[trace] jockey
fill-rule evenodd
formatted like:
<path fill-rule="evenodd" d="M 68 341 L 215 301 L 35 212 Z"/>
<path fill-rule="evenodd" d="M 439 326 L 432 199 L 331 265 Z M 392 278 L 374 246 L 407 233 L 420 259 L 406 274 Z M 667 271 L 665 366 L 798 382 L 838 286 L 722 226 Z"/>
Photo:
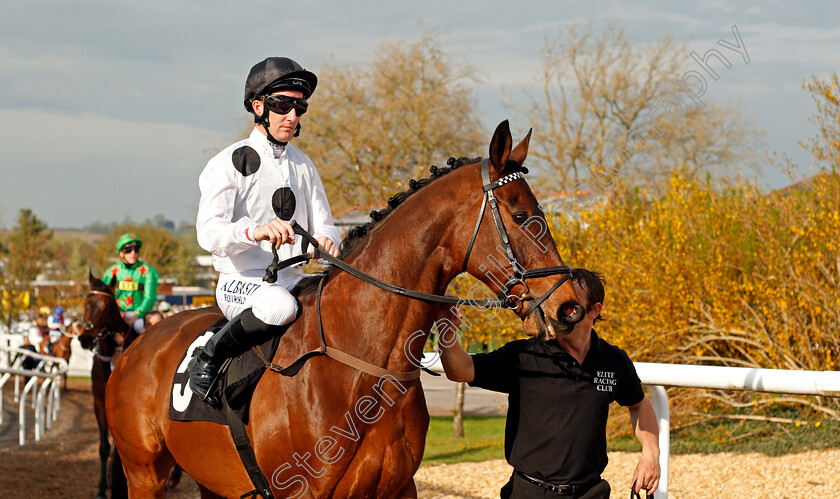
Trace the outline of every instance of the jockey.
<path fill-rule="evenodd" d="M 196 226 L 199 245 L 213 255 L 214 267 L 220 274 L 216 290 L 217 304 L 230 322 L 208 340 L 189 363 L 190 386 L 201 398 L 213 404 L 219 402 L 210 392 L 220 365 L 226 359 L 235 356 L 281 332 L 283 326 L 295 320 L 298 310 L 297 301 L 289 292 L 303 277 L 299 266 L 283 269 L 274 284 L 265 283 L 262 278 L 273 257 L 271 249 L 275 246 L 281 260 L 302 254 L 301 241 L 296 238 L 288 221 L 294 220 L 317 239 L 322 250 L 334 256 L 339 255 L 340 233 L 334 224 L 326 194 L 317 170 L 309 157 L 289 142 L 300 133 L 300 117 L 308 108 L 308 100 L 317 85 L 317 77 L 289 58 L 271 57 L 253 66 L 246 81 L 244 107 L 254 115 L 255 127 L 249 137 L 228 147 L 209 161 L 199 178 L 200 198 Z"/>
<path fill-rule="evenodd" d="M 51 315 L 47 318 L 47 323 L 49 339 L 48 352 L 52 354 L 53 345 L 60 339 L 63 333 L 65 326 L 64 312 L 62 307 L 56 307 Z"/>
<path fill-rule="evenodd" d="M 121 261 L 111 266 L 105 271 L 102 281 L 109 286 L 116 280 L 115 297 L 126 323 L 134 328 L 136 333 L 142 333 L 145 328 L 143 318 L 154 306 L 157 293 L 158 274 L 156 270 L 148 264 L 140 261 L 139 252 L 143 242 L 133 233 L 125 233 L 118 240 L 116 246 Z"/>

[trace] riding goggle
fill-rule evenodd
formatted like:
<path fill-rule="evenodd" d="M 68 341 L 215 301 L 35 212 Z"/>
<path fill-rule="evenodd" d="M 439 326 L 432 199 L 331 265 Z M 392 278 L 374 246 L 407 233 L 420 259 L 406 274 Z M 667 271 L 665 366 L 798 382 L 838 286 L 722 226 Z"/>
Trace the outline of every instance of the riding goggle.
<path fill-rule="evenodd" d="M 129 254 L 133 252 L 138 251 L 139 253 L 140 247 L 141 246 L 124 246 L 122 250 L 124 253 Z"/>
<path fill-rule="evenodd" d="M 297 115 L 300 116 L 304 114 L 308 108 L 308 101 L 304 98 L 296 98 L 280 94 L 281 95 L 270 95 L 265 97 L 264 101 L 266 108 L 275 113 L 281 115 L 288 114 L 293 109 L 295 110 Z"/>

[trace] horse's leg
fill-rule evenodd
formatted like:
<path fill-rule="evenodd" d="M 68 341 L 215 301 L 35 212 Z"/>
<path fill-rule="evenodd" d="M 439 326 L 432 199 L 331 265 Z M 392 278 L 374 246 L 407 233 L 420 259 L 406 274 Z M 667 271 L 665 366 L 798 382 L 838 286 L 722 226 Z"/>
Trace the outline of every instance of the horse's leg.
<path fill-rule="evenodd" d="M 198 484 L 199 489 L 200 491 L 200 495 L 202 499 L 224 499 L 224 496 L 219 495 L 209 490 L 202 486 L 203 485 Z"/>
<path fill-rule="evenodd" d="M 403 489 L 397 493 L 396 498 L 399 499 L 417 499 L 418 495 L 415 482 L 412 477 Z"/>
<path fill-rule="evenodd" d="M 175 488 L 181 480 L 182 474 L 182 469 L 176 464 L 172 469 L 167 480 L 166 485 L 166 490 L 171 490 Z"/>
<path fill-rule="evenodd" d="M 161 499 L 165 497 L 165 485 L 169 470 L 170 464 L 163 465 L 159 462 L 149 463 L 135 463 L 124 460 L 123 467 L 127 481 L 128 497 L 133 499 L 138 498 L 144 499 L 149 498 Z"/>
<path fill-rule="evenodd" d="M 127 499 L 128 495 L 126 479 L 123 469 L 121 458 L 118 451 L 115 446 L 111 451 L 111 455 L 109 469 L 109 481 L 111 492 L 111 499 Z"/>
<path fill-rule="evenodd" d="M 104 392 L 108 377 L 110 368 L 97 358 L 94 361 L 94 365 L 92 371 L 92 392 L 94 399 L 94 410 L 99 430 L 100 481 L 99 481 L 97 499 L 102 498 L 106 498 L 107 480 L 107 466 L 110 453 L 110 445 L 108 437 L 108 429 L 104 401 Z"/>

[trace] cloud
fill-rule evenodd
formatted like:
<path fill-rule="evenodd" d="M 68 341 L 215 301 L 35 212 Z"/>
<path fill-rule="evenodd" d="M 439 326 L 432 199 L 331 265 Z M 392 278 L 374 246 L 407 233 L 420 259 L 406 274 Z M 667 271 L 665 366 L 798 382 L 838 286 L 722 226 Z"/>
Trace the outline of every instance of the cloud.
<path fill-rule="evenodd" d="M 4 152 L 2 162 L 3 182 L 0 188 L 0 205 L 6 224 L 11 222 L 20 208 L 30 208 L 52 227 L 74 227 L 95 220 L 106 222 L 123 220 L 127 216 L 138 222 L 158 213 L 176 221 L 193 219 L 198 200 L 197 177 L 210 155 L 233 141 L 233 136 L 187 125 L 128 121 L 92 114 L 67 115 L 29 109 L 25 110 L 0 110 L 0 147 Z"/>

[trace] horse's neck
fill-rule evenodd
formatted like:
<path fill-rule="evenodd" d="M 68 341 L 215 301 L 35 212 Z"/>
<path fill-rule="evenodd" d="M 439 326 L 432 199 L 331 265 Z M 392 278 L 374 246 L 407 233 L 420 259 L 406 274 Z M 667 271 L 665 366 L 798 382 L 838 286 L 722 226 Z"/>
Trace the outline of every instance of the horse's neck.
<path fill-rule="evenodd" d="M 456 274 L 450 247 L 443 238 L 452 231 L 450 225 L 456 217 L 454 203 L 435 204 L 434 199 L 441 199 L 440 186 L 427 186 L 428 192 L 421 191 L 414 194 L 378 225 L 346 260 L 351 265 L 384 281 L 408 289 L 441 296 Z M 398 370 L 412 369 L 408 351 L 418 354 L 442 306 L 379 290 L 367 283 L 342 272 L 335 279 L 331 290 L 324 290 L 324 301 L 336 300 L 330 304 L 332 309 L 340 311 L 334 327 L 347 329 L 333 338 L 344 349 L 351 349 L 367 361 Z M 437 181 L 444 185 L 445 178 Z"/>

